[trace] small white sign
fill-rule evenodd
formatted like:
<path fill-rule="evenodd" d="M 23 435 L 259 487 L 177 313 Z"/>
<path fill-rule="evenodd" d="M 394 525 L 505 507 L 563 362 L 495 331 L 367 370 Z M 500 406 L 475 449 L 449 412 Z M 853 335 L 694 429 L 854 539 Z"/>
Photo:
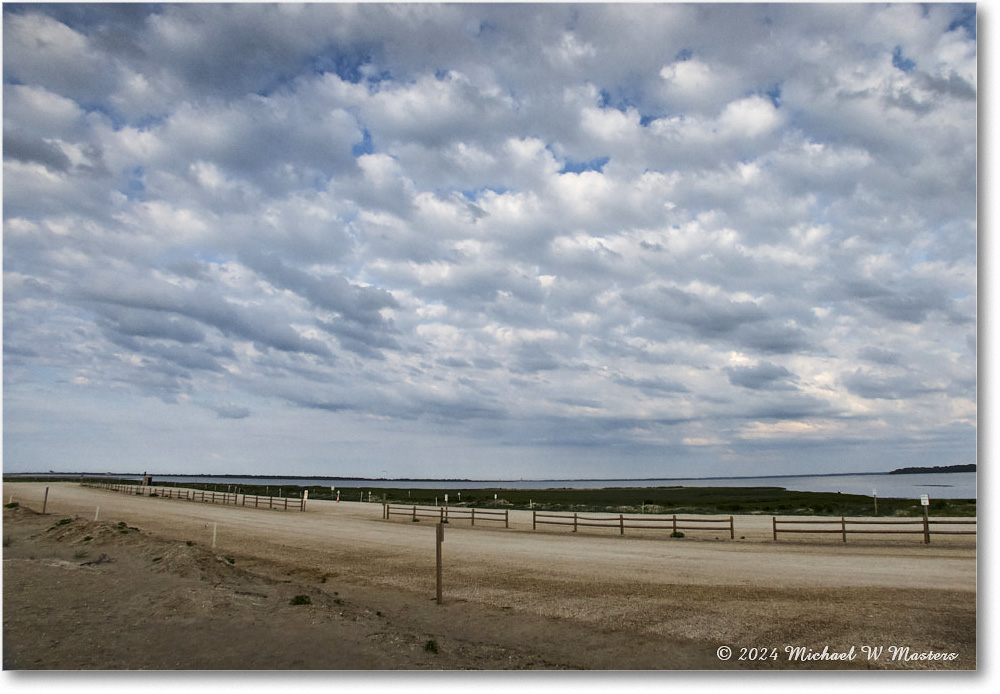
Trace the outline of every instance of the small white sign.
<path fill-rule="evenodd" d="M 927 494 L 922 494 L 920 498 L 921 504 L 923 506 L 929 506 L 929 495 Z"/>

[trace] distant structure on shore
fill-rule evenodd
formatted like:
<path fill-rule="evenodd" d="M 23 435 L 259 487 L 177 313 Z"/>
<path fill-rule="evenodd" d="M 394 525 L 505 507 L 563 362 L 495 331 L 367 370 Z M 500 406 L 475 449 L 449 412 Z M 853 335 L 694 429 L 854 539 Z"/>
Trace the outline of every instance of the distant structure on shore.
<path fill-rule="evenodd" d="M 906 467 L 893 470 L 887 474 L 917 474 L 940 473 L 967 472 L 976 472 L 977 467 L 976 464 L 959 464 L 955 465 L 924 467 Z"/>

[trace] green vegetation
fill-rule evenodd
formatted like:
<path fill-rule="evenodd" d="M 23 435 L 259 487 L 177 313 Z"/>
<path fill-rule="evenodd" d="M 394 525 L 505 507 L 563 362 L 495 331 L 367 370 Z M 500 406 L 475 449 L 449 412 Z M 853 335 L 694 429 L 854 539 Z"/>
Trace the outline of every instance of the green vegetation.
<path fill-rule="evenodd" d="M 73 519 L 69 518 L 63 518 L 58 521 L 52 526 L 47 530 L 47 532 L 55 529 L 59 527 L 73 522 Z"/>
<path fill-rule="evenodd" d="M 436 654 L 440 651 L 437 643 L 435 639 L 429 639 L 425 644 L 425 651 Z"/>
<path fill-rule="evenodd" d="M 290 600 L 289 605 L 304 605 L 311 604 L 311 598 L 307 595 L 296 595 Z"/>
<path fill-rule="evenodd" d="M 3 508 L 7 508 L 14 509 L 19 507 L 19 502 L 10 502 L 12 503 L 5 504 Z"/>
<path fill-rule="evenodd" d="M 873 499 L 865 495 L 789 491 L 779 487 L 629 487 L 631 488 L 515 490 L 501 488 L 448 490 L 450 507 L 530 509 L 552 511 L 607 513 L 698 514 L 733 514 L 861 516 L 875 516 Z M 373 499 L 385 497 L 388 503 L 426 505 L 443 505 L 443 491 L 431 489 L 376 489 L 371 490 Z M 878 498 L 878 516 L 922 516 L 922 509 L 918 499 Z M 930 514 L 940 516 L 976 516 L 976 500 L 935 499 L 931 501 Z M 324 498 L 319 488 L 310 488 L 309 498 Z"/>

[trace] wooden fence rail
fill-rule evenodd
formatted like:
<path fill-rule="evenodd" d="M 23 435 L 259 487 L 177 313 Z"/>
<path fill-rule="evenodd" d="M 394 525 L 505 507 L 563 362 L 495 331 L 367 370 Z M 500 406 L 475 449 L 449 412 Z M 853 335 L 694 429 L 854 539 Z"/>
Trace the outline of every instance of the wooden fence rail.
<path fill-rule="evenodd" d="M 286 511 L 290 509 L 304 511 L 306 507 L 307 498 L 304 493 L 303 498 L 274 497 L 234 493 L 151 486 L 138 484 L 96 481 L 83 481 L 83 485 L 125 494 L 172 499 L 179 499 L 194 502 L 227 504 L 258 508 L 278 509 Z"/>
<path fill-rule="evenodd" d="M 457 507 L 422 507 L 414 505 L 407 506 L 387 504 L 383 504 L 383 519 L 388 519 L 392 516 L 404 516 L 416 521 L 420 518 L 432 518 L 442 522 L 449 522 L 453 520 L 469 520 L 474 527 L 477 520 L 481 522 L 502 522 L 505 528 L 509 528 L 509 512 L 505 510 L 498 510 Z"/>
<path fill-rule="evenodd" d="M 722 518 L 665 516 L 649 515 L 636 516 L 623 514 L 598 516 L 575 513 L 546 513 L 533 511 L 532 520 L 532 529 L 536 530 L 538 525 L 572 526 L 573 532 L 577 532 L 579 527 L 595 527 L 618 528 L 621 535 L 625 535 L 625 529 L 650 529 L 671 530 L 672 535 L 681 530 L 729 530 L 730 538 L 734 540 L 735 534 L 733 516 Z"/>
<path fill-rule="evenodd" d="M 906 534 L 923 535 L 924 544 L 929 544 L 931 535 L 975 535 L 977 531 L 975 527 L 971 530 L 937 530 L 933 526 L 950 525 L 976 526 L 977 519 L 961 520 L 934 519 L 926 517 L 915 519 L 888 519 L 884 520 L 864 519 L 848 519 L 844 518 L 827 520 L 807 519 L 780 519 L 772 516 L 773 539 L 777 541 L 779 533 L 839 534 L 846 544 L 848 534 Z M 837 526 L 833 528 L 793 528 L 781 527 L 789 525 L 828 526 Z M 911 529 L 881 528 L 874 529 L 870 526 L 910 526 Z M 867 526 L 863 528 L 855 528 L 849 526 Z"/>

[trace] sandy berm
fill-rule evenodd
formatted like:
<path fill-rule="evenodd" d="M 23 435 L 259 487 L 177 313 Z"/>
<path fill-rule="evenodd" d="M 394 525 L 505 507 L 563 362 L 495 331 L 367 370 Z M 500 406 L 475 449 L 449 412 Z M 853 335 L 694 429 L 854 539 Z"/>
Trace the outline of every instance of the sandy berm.
<path fill-rule="evenodd" d="M 3 665 L 5 669 L 614 669 L 974 669 L 976 665 L 976 536 L 935 536 L 927 546 L 920 536 L 853 536 L 844 544 L 837 535 L 771 537 L 771 516 L 737 516 L 735 540 L 725 531 L 692 531 L 677 539 L 662 531 L 532 529 L 529 511 L 511 511 L 511 528 L 454 522 L 446 526 L 443 550 L 443 605 L 436 604 L 435 522 L 383 519 L 380 503 L 309 501 L 305 512 L 267 510 L 125 495 L 72 483 L 4 483 L 3 488 Z M 789 647 L 800 653 L 854 653 L 853 660 L 789 659 Z M 954 654 L 950 659 L 891 659 L 890 648 L 911 654 Z M 40 514 L 46 487 L 50 487 L 45 516 Z"/>

